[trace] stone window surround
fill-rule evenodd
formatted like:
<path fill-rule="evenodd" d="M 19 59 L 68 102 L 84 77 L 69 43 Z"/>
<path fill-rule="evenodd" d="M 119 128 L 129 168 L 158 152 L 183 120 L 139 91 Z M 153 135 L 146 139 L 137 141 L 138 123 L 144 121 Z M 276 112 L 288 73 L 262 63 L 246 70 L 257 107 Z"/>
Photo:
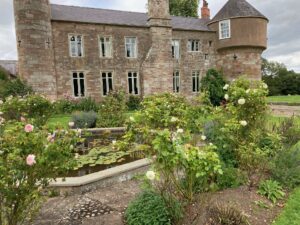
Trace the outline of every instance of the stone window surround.
<path fill-rule="evenodd" d="M 140 81 L 140 76 L 139 71 L 134 69 L 129 69 L 131 70 L 126 70 L 127 86 L 127 93 L 131 95 L 139 96 L 140 94 L 140 89 L 141 91 L 140 86 L 141 88 Z M 129 81 L 128 76 L 128 75 L 130 72 L 133 73 L 137 73 L 137 87 L 138 93 L 139 94 L 129 93 L 129 86 L 128 79 Z"/>
<path fill-rule="evenodd" d="M 172 58 L 176 60 L 179 60 L 181 58 L 181 54 L 179 53 L 181 53 L 180 49 L 181 45 L 181 40 L 179 39 L 172 39 Z M 173 58 L 173 42 L 178 42 L 178 58 L 176 58 L 175 54 L 174 56 Z M 174 50 L 174 55 L 175 53 L 175 52 Z"/>
<path fill-rule="evenodd" d="M 72 86 L 72 97 L 77 99 L 80 98 L 86 98 L 84 97 L 88 96 L 87 89 L 86 74 L 89 73 L 85 70 L 73 70 L 69 71 L 70 73 L 71 80 Z M 73 79 L 74 79 L 73 77 L 73 73 L 83 73 L 84 77 L 84 82 L 85 96 L 75 96 L 74 93 L 74 88 Z"/>
<path fill-rule="evenodd" d="M 113 36 L 111 35 L 98 35 L 98 39 L 99 51 L 99 57 L 104 59 L 108 58 L 106 59 L 112 59 L 113 57 Z M 107 38 L 109 37 L 111 41 L 111 56 L 109 57 L 105 56 L 107 57 L 103 57 L 101 53 L 102 47 L 101 48 L 100 38 Z"/>
<path fill-rule="evenodd" d="M 192 92 L 195 93 L 200 93 L 200 88 L 201 84 L 200 86 L 201 75 L 201 71 L 199 70 L 192 70 L 192 77 L 191 75 L 192 79 Z M 195 72 L 199 74 L 199 81 L 198 85 L 199 91 L 194 91 L 193 88 L 194 78 L 197 77 L 195 73 Z"/>
<path fill-rule="evenodd" d="M 84 39 L 85 39 L 83 34 L 75 33 L 68 33 L 68 38 L 69 52 L 69 56 L 72 58 L 84 58 L 85 56 L 85 46 L 84 42 L 85 43 Z M 71 49 L 70 36 L 80 36 L 82 37 L 81 44 L 82 52 L 82 56 L 72 56 Z"/>
<path fill-rule="evenodd" d="M 219 21 L 219 38 L 220 40 L 227 39 L 231 38 L 231 21 L 232 20 L 229 19 L 225 20 Z M 222 31 L 222 24 L 227 24 L 228 26 L 228 36 L 224 37 L 223 38 Z"/>
<path fill-rule="evenodd" d="M 104 95 L 103 90 L 103 80 L 102 73 L 107 73 L 111 72 L 112 74 L 112 90 L 114 90 L 114 84 L 115 70 L 111 69 L 107 69 L 109 70 L 101 70 L 100 72 L 101 92 L 102 97 L 107 97 L 107 95 Z"/>
<path fill-rule="evenodd" d="M 175 69 L 173 73 L 173 92 L 176 93 L 180 93 L 181 76 L 180 71 L 179 69 Z M 176 89 L 177 85 L 178 87 L 178 92 Z M 177 75 L 178 72 L 178 76 Z M 178 78 L 178 81 L 177 79 Z"/>
<path fill-rule="evenodd" d="M 200 39 L 188 39 L 187 44 L 187 52 L 190 53 L 197 53 L 201 52 L 200 47 L 201 49 L 201 43 Z M 190 50 L 189 46 L 191 41 L 192 43 L 194 41 L 198 42 L 198 50 L 196 51 Z"/>
<path fill-rule="evenodd" d="M 136 36 L 124 36 L 124 41 L 125 57 L 127 59 L 137 59 L 138 57 L 138 43 L 139 45 L 138 37 Z M 126 49 L 127 51 L 126 44 L 126 39 L 128 38 L 134 38 L 136 39 L 136 43 L 134 44 L 136 44 L 135 51 L 135 57 L 127 57 L 127 53 Z"/>

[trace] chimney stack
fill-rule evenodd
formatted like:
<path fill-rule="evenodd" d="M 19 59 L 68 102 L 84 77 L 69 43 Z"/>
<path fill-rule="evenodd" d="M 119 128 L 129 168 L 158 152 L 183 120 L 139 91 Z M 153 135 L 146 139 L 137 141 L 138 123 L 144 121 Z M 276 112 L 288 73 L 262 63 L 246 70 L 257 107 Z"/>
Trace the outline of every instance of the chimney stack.
<path fill-rule="evenodd" d="M 203 0 L 203 7 L 201 9 L 201 18 L 204 19 L 210 19 L 210 9 L 208 7 L 208 2 L 205 0 Z"/>

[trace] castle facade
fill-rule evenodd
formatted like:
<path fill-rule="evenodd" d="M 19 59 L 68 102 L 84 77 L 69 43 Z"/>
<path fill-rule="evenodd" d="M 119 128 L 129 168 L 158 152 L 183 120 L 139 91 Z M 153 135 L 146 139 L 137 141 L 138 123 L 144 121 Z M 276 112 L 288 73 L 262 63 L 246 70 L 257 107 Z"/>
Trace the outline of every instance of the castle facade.
<path fill-rule="evenodd" d="M 14 7 L 18 52 L 19 74 L 34 90 L 47 96 L 52 99 L 58 99 L 68 95 L 77 98 L 90 96 L 100 102 L 111 90 L 122 89 L 129 94 L 142 96 L 162 92 L 174 92 L 190 97 L 200 92 L 201 79 L 209 68 L 216 68 L 222 71 L 229 81 L 241 75 L 246 75 L 251 79 L 261 79 L 261 55 L 267 46 L 267 27 L 268 19 L 258 11 L 245 0 L 229 0 L 214 18 L 210 19 L 210 13 L 207 2 L 204 0 L 200 18 L 192 18 L 169 16 L 169 0 L 148 0 L 148 13 L 140 13 L 49 4 L 49 0 L 14 0 Z"/>

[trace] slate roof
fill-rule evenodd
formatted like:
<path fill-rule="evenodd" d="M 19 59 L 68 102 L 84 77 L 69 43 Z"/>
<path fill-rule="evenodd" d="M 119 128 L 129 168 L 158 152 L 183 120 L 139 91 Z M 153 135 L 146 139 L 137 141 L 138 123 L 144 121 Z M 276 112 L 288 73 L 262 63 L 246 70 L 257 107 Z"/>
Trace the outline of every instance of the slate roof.
<path fill-rule="evenodd" d="M 59 21 L 79 22 L 86 23 L 104 24 L 115 25 L 135 26 L 140 27 L 148 27 L 147 20 L 148 18 L 146 13 L 131 12 L 114 10 L 103 9 L 72 6 L 61 5 L 51 4 L 51 14 L 52 20 Z M 173 29 L 187 30 L 206 31 L 210 31 L 207 24 L 210 21 L 206 19 L 193 18 L 189 17 L 183 17 L 171 16 L 171 22 Z"/>
<path fill-rule="evenodd" d="M 229 0 L 223 7 L 215 16 L 209 23 L 211 23 L 226 19 L 238 17 L 259 17 L 267 19 L 267 18 L 250 4 L 245 0 Z"/>

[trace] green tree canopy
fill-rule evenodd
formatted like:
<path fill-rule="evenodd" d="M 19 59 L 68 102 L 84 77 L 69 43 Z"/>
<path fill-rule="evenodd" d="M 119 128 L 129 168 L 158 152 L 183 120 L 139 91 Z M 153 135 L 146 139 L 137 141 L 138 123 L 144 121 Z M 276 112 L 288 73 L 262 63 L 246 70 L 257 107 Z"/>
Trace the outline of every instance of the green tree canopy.
<path fill-rule="evenodd" d="M 170 0 L 170 14 L 174 16 L 195 17 L 198 17 L 198 12 L 199 0 Z"/>
<path fill-rule="evenodd" d="M 290 94 L 293 95 L 300 94 L 300 74 L 295 72 L 292 70 L 288 70 L 287 68 L 284 64 L 266 60 L 268 59 L 262 59 L 262 70 L 263 80 L 267 83 L 269 87 L 270 95 L 286 95 Z"/>

